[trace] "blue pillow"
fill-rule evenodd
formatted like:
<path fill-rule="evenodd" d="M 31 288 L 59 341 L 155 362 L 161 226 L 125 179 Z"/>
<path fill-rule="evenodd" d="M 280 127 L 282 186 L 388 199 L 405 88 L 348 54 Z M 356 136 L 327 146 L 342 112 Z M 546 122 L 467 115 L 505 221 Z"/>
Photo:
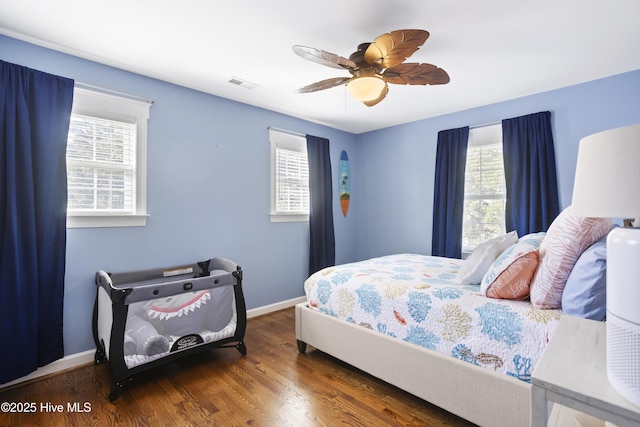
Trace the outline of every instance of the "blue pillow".
<path fill-rule="evenodd" d="M 601 321 L 605 320 L 606 314 L 606 235 L 585 250 L 578 259 L 567 280 L 562 296 L 562 309 L 565 314 Z"/>

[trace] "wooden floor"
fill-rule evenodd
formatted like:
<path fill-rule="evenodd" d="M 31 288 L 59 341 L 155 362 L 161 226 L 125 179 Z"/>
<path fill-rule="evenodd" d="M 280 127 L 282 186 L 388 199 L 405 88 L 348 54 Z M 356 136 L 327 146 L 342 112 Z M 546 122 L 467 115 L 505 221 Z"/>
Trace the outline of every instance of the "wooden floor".
<path fill-rule="evenodd" d="M 111 383 L 106 364 L 81 367 L 31 383 L 0 392 L 0 402 L 11 402 L 16 410 L 19 404 L 35 404 L 35 413 L 0 413 L 0 426 L 219 426 L 344 426 L 470 426 L 473 425 L 310 347 L 304 355 L 297 350 L 294 328 L 294 308 L 249 320 L 246 333 L 247 355 L 243 356 L 234 349 L 221 349 L 209 351 L 139 374 L 128 384 L 112 404 L 108 399 Z M 46 412 L 48 405 L 49 410 L 62 408 L 62 412 Z"/>

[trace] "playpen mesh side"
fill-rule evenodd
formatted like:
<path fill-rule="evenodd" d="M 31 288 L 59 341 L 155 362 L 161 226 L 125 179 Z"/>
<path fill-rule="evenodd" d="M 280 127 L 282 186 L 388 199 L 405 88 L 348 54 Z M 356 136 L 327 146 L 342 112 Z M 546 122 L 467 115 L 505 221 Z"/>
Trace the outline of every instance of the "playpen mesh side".
<path fill-rule="evenodd" d="M 104 352 L 108 360 L 109 359 L 111 335 L 111 331 L 113 326 L 113 318 L 112 303 L 107 291 L 103 288 L 99 286 L 97 298 L 98 306 L 97 331 L 98 339 L 104 344 Z"/>
<path fill-rule="evenodd" d="M 237 325 L 237 316 L 233 285 L 218 286 L 218 287 L 133 303 L 129 305 L 124 334 L 123 350 L 125 363 L 128 369 L 162 357 L 168 354 L 198 345 L 214 342 L 234 336 Z"/>

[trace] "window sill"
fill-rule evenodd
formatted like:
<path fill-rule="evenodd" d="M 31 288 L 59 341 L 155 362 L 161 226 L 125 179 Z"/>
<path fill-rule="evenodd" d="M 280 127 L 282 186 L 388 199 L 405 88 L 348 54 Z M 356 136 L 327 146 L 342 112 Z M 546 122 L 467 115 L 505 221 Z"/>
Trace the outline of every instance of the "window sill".
<path fill-rule="evenodd" d="M 305 214 L 270 214 L 270 221 L 273 222 L 309 222 L 309 215 Z"/>
<path fill-rule="evenodd" d="M 67 228 L 92 228 L 115 227 L 132 227 L 145 226 L 148 215 L 68 215 L 67 220 Z"/>

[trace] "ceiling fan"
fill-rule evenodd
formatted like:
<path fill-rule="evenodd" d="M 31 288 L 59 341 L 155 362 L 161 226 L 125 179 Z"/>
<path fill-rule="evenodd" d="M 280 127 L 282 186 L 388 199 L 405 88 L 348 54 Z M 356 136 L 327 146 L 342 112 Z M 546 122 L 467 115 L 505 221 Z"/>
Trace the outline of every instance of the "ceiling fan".
<path fill-rule="evenodd" d="M 429 31 L 405 29 L 392 31 L 376 38 L 373 42 L 360 44 L 355 52 L 347 58 L 321 50 L 309 47 L 298 45 L 293 46 L 293 51 L 302 58 L 324 65 L 335 68 L 348 70 L 352 76 L 326 79 L 306 86 L 297 90 L 296 93 L 308 93 L 327 89 L 345 84 L 353 96 L 368 106 L 374 106 L 385 98 L 389 90 L 387 84 L 424 85 L 446 84 L 451 80 L 446 71 L 434 65 L 423 63 L 402 63 L 410 56 L 429 38 Z"/>

